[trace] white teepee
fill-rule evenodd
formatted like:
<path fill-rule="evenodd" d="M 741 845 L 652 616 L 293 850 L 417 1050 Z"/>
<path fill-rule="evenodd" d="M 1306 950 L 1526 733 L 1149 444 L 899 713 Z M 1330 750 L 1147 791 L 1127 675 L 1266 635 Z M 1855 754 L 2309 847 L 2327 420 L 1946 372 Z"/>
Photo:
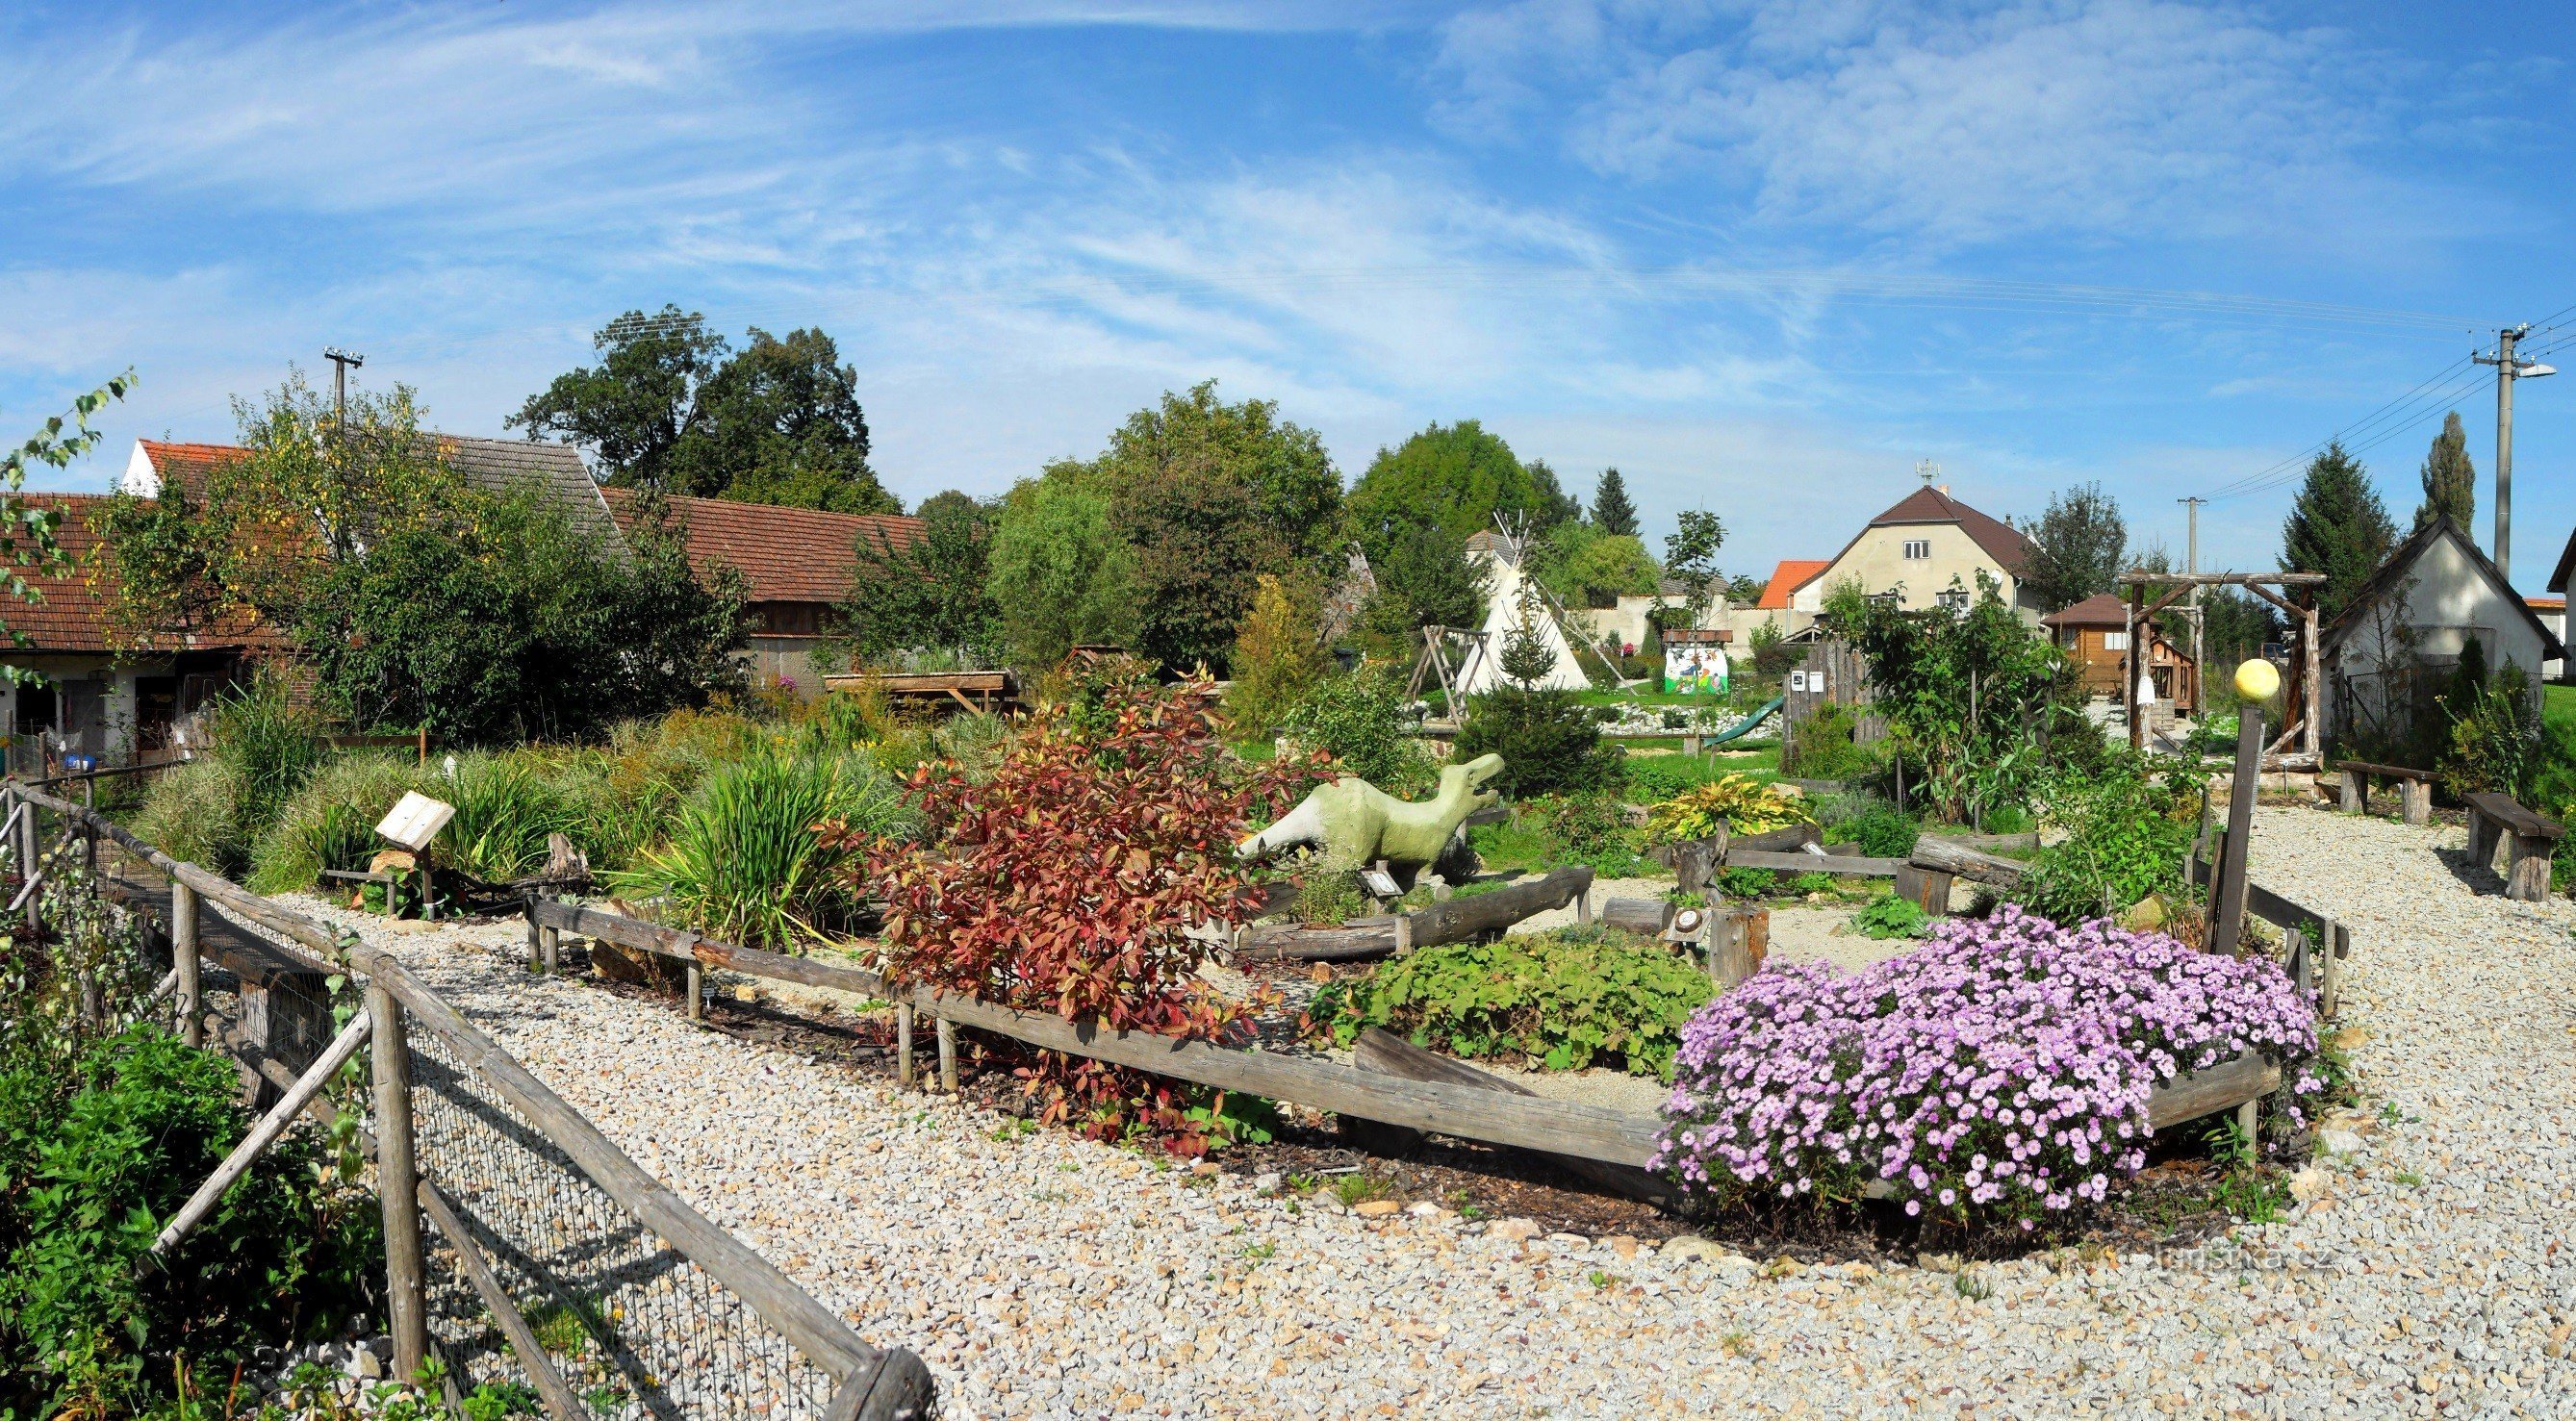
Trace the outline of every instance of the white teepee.
<path fill-rule="evenodd" d="M 1540 689 L 1582 690 L 1591 685 L 1576 659 L 1577 655 L 1554 610 L 1554 599 L 1541 588 L 1532 587 L 1525 603 L 1522 590 L 1528 580 L 1523 568 L 1519 540 L 1507 534 L 1488 534 L 1470 540 L 1470 551 L 1484 567 L 1488 607 L 1481 648 L 1464 669 L 1459 684 L 1460 694 L 1475 695 L 1508 683 L 1499 664 L 1506 639 L 1519 628 L 1525 604 L 1536 616 L 1538 633 L 1554 659 L 1549 672 L 1537 684 Z"/>

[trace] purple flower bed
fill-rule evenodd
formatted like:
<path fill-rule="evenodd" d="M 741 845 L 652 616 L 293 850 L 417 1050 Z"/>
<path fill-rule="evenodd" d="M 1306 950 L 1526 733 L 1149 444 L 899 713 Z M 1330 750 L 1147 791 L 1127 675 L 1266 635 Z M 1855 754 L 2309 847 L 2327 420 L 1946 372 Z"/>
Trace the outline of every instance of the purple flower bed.
<path fill-rule="evenodd" d="M 1885 1179 L 1908 1213 L 2033 1223 L 2101 1198 L 2143 1165 L 2150 1093 L 2173 1078 L 2257 1050 L 2281 1062 L 2297 1099 L 2322 1088 L 2308 1064 L 2317 1052 L 2313 1011 L 2277 964 L 2204 954 L 2160 935 L 2125 931 L 2102 919 L 2069 930 L 2008 904 L 1988 919 L 1944 921 L 1922 949 L 1847 976 L 1819 964 L 1768 968 L 1708 1004 L 1684 1028 L 1656 1166 L 1719 1203 L 1754 1196 L 1851 1201 L 1871 1182 Z"/>

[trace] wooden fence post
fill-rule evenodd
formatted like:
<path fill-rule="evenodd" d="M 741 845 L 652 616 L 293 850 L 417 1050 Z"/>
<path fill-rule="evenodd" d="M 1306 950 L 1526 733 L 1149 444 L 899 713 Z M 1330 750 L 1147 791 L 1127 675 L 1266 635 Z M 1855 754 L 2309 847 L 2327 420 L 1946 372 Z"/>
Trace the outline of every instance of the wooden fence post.
<path fill-rule="evenodd" d="M 936 1033 L 941 1091 L 953 1096 L 958 1090 L 955 1026 L 946 1016 L 936 1018 Z"/>
<path fill-rule="evenodd" d="M 401 1004 L 388 989 L 371 983 L 366 991 L 366 1008 L 373 1023 L 371 1055 L 377 1148 L 377 1179 L 385 1246 L 389 1328 L 394 1346 L 393 1376 L 406 1382 L 419 1370 L 427 1354 L 425 1263 L 421 1235 L 406 1023 Z"/>
<path fill-rule="evenodd" d="M 189 1047 L 203 1047 L 204 1027 L 200 975 L 198 898 L 193 888 L 173 878 L 171 882 L 171 918 L 170 929 L 181 1038 Z"/>
<path fill-rule="evenodd" d="M 900 1088 L 910 1089 L 914 1081 L 914 1058 L 913 1039 L 916 1008 L 911 1003 L 904 1002 L 897 1005 L 897 1080 Z"/>
<path fill-rule="evenodd" d="M 703 966 L 693 958 L 685 963 L 686 1018 L 692 1021 L 702 1020 L 704 1015 Z"/>
<path fill-rule="evenodd" d="M 542 930 L 538 925 L 533 898 L 528 905 L 526 913 L 527 927 L 528 964 L 531 974 L 543 974 L 548 970 L 543 949 Z"/>
<path fill-rule="evenodd" d="M 39 859 L 42 841 L 39 819 L 41 811 L 35 803 L 28 801 L 20 821 L 19 858 L 23 883 L 33 884 L 39 871 Z M 27 892 L 24 922 L 31 936 L 41 936 L 42 889 Z"/>
<path fill-rule="evenodd" d="M 2213 912 L 2207 950 L 2223 954 L 2232 953 L 2241 933 L 2245 906 L 2251 819 L 2265 745 L 2261 706 L 2249 703 L 2241 709 L 2239 746 L 2230 797 L 2227 831 L 2213 883 Z"/>

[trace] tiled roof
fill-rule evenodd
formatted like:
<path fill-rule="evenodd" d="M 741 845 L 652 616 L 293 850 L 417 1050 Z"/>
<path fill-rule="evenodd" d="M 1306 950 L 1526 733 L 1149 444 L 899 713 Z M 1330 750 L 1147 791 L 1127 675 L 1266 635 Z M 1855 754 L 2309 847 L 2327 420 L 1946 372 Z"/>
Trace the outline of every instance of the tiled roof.
<path fill-rule="evenodd" d="M 1910 524 L 1955 523 L 2007 572 L 2018 574 L 2032 550 L 2027 538 L 2008 524 L 1954 499 L 1942 489 L 1925 485 L 1870 521 L 1870 527 Z"/>
<path fill-rule="evenodd" d="M 2114 594 L 2103 593 L 2091 596 L 2077 603 L 2041 618 L 2042 624 L 2053 627 L 2076 626 L 2127 626 L 2128 604 Z"/>
<path fill-rule="evenodd" d="M 1789 559 L 1780 561 L 1756 604 L 1759 609 L 1787 609 L 1795 593 L 1831 566 L 1830 560 L 1805 560 Z"/>
<path fill-rule="evenodd" d="M 838 603 L 848 594 L 857 562 L 857 542 L 863 534 L 897 550 L 923 537 L 922 520 L 900 515 L 860 515 L 683 496 L 667 498 L 673 514 L 686 521 L 691 562 L 702 570 L 719 563 L 732 566 L 747 578 L 750 602 Z M 631 526 L 639 496 L 628 489 L 602 489 L 621 530 Z"/>
<path fill-rule="evenodd" d="M 18 569 L 42 599 L 34 604 L 0 599 L 0 624 L 27 637 L 31 645 L 24 651 L 107 655 L 121 649 L 109 637 L 105 611 L 113 595 L 112 572 L 103 556 L 104 544 L 91 528 L 90 515 L 110 502 L 109 496 L 29 493 L 20 497 L 25 506 L 59 511 L 57 539 L 71 566 L 60 574 L 32 566 Z M 237 622 L 222 627 L 156 638 L 158 649 L 283 648 L 283 639 L 264 625 Z"/>
<path fill-rule="evenodd" d="M 604 502 L 576 447 L 567 444 L 474 437 L 425 431 L 441 455 L 468 483 L 490 492 L 502 492 L 528 479 L 541 483 L 579 526 L 597 532 L 614 532 Z M 129 464 L 126 491 L 148 495 L 158 491 L 151 479 L 174 479 L 193 491 L 202 489 L 206 472 L 216 465 L 245 457 L 247 451 L 237 446 L 142 440 L 137 446 L 151 478 L 138 477 L 145 471 Z"/>

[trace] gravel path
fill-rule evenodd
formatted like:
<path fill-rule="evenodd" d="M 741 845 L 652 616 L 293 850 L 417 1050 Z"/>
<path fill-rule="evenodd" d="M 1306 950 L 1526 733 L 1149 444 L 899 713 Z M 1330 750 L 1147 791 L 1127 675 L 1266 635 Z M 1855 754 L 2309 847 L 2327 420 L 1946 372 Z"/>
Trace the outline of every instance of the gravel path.
<path fill-rule="evenodd" d="M 1704 1415 L 1722 1406 L 1793 1415 L 2576 1415 L 2576 1366 L 2566 1361 L 2576 1309 L 2576 1251 L 2558 1247 L 2576 1208 L 2576 1027 L 2571 904 L 2513 905 L 2454 876 L 2463 832 L 2265 809 L 2254 840 L 2257 878 L 2353 924 L 2345 1016 L 2369 1033 L 2356 1054 L 2369 1108 L 2397 1114 L 2310 1180 L 2323 1192 L 2284 1221 L 2168 1259 L 2041 1257 L 1982 1267 L 1967 1281 L 1930 1269 L 1766 1268 L 1687 1239 L 1659 1253 L 1625 1240 L 1533 1239 L 1435 1214 L 1362 1219 L 1308 1200 L 1302 1207 L 1051 1132 L 995 1138 L 996 1119 L 943 1101 L 904 1098 L 846 1071 L 691 1028 L 673 1011 L 568 982 L 532 982 L 512 964 L 524 947 L 516 924 L 382 937 L 663 1180 L 803 1281 L 869 1338 L 922 1351 L 954 1416 Z"/>

